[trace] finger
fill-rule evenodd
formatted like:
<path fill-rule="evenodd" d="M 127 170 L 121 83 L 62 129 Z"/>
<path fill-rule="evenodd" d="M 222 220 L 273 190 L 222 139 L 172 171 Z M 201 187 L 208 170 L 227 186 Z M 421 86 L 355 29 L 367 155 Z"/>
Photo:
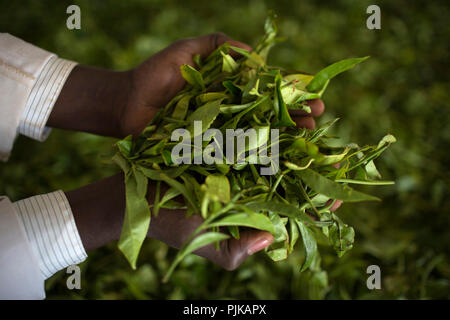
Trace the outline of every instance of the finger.
<path fill-rule="evenodd" d="M 205 37 L 210 37 L 209 41 L 213 43 L 213 47 L 211 51 L 206 55 L 208 55 L 213 52 L 216 48 L 225 43 L 227 43 L 231 46 L 232 46 L 244 49 L 244 50 L 251 51 L 252 49 L 248 44 L 235 40 L 223 33 L 219 32 L 211 34 L 210 34 Z M 241 56 L 240 54 L 233 50 L 231 50 L 230 54 L 233 58 L 237 58 Z"/>
<path fill-rule="evenodd" d="M 313 99 L 315 100 L 311 100 L 307 101 L 307 105 L 311 108 L 311 113 L 307 113 L 306 111 L 302 110 L 291 110 L 289 111 L 291 115 L 295 117 L 300 116 L 311 116 L 315 117 L 319 116 L 324 112 L 325 108 L 323 101 L 319 99 Z"/>
<path fill-rule="evenodd" d="M 330 211 L 333 212 L 335 211 L 341 206 L 342 202 L 341 200 L 336 200 L 332 206 L 330 207 Z"/>
<path fill-rule="evenodd" d="M 336 200 L 330 208 L 330 211 L 333 212 L 337 210 L 341 205 L 343 202 L 340 200 Z M 340 163 L 336 163 L 334 164 L 331 165 L 336 168 L 340 168 Z M 332 200 L 330 198 L 327 205 L 331 204 Z"/>
<path fill-rule="evenodd" d="M 249 230 L 240 232 L 240 239 L 231 238 L 220 242 L 220 250 L 216 250 L 215 246 L 211 244 L 197 249 L 194 254 L 204 257 L 213 262 L 228 270 L 233 270 L 239 266 L 248 256 L 269 246 L 273 241 L 273 236 L 268 232 L 257 230 Z M 185 242 L 196 228 L 204 221 L 198 214 L 187 218 L 183 210 L 172 210 L 160 209 L 158 216 L 152 218 L 149 230 L 149 236 L 162 241 L 174 248 L 180 248 Z"/>
<path fill-rule="evenodd" d="M 309 100 L 307 103 L 309 107 L 310 105 L 311 111 L 311 115 L 317 117 L 315 116 L 319 116 L 324 112 L 325 108 L 323 101 L 319 99 L 315 99 L 313 100 Z"/>
<path fill-rule="evenodd" d="M 252 51 L 252 48 L 248 45 L 242 42 L 240 42 L 235 40 L 231 40 L 227 42 L 232 46 L 236 47 L 241 48 L 248 51 Z M 238 58 L 242 57 L 242 55 L 231 49 L 230 54 L 233 58 Z"/>
<path fill-rule="evenodd" d="M 170 210 L 161 208 L 157 216 L 152 217 L 148 233 L 149 237 L 157 239 L 175 248 L 180 248 L 198 226 L 204 221 L 200 215 L 193 215 L 187 218 L 185 210 Z M 151 188 L 149 199 L 151 202 L 154 198 L 155 188 Z M 213 254 L 211 251 L 209 254 Z"/>
<path fill-rule="evenodd" d="M 220 32 L 210 34 L 195 38 L 184 40 L 186 45 L 188 45 L 189 51 L 192 55 L 196 54 L 200 54 L 201 58 L 206 58 L 210 54 L 219 46 L 227 42 L 234 46 L 242 48 L 247 50 L 251 50 L 251 47 L 241 42 L 234 40 L 225 34 Z M 233 52 L 234 56 L 237 52 Z"/>
<path fill-rule="evenodd" d="M 226 244 L 226 247 L 222 247 L 221 258 L 222 262 L 220 263 L 225 269 L 229 270 L 233 270 L 239 266 L 247 257 L 257 252 L 262 250 L 273 243 L 274 237 L 269 233 L 264 231 L 256 230 L 248 230 L 240 233 L 240 239 L 229 239 Z"/>
<path fill-rule="evenodd" d="M 312 130 L 315 128 L 315 120 L 311 117 L 296 117 L 293 119 L 298 127 L 302 128 L 306 128 Z"/>

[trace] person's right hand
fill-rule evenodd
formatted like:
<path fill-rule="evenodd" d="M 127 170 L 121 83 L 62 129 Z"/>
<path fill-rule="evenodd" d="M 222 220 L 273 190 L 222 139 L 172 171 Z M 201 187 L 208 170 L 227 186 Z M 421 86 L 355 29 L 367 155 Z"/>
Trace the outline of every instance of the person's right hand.
<path fill-rule="evenodd" d="M 125 206 L 125 193 L 122 173 L 111 177 L 97 181 L 84 187 L 65 193 L 70 204 L 80 236 L 86 251 L 92 250 L 105 245 L 120 238 L 124 218 Z M 256 230 L 242 231 L 239 240 L 232 238 L 221 241 L 219 251 L 212 244 L 201 248 L 193 253 L 202 256 L 228 270 L 232 270 L 239 266 L 248 256 L 270 245 L 273 241 L 273 236 L 268 232 Z M 202 223 L 203 219 L 198 215 L 193 215 L 187 219 L 185 210 L 170 210 L 161 208 L 157 216 L 152 216 L 148 233 L 148 237 L 157 239 L 175 248 L 180 248 L 193 231 Z M 148 201 L 152 203 L 154 196 L 155 184 L 149 184 Z"/>
<path fill-rule="evenodd" d="M 218 249 L 212 244 L 202 247 L 193 253 L 206 258 L 227 270 L 233 270 L 239 266 L 246 258 L 256 252 L 261 250 L 270 245 L 273 241 L 273 236 L 268 232 L 257 230 L 240 231 L 240 239 L 231 238 L 221 241 Z M 203 222 L 203 218 L 199 215 L 193 215 L 188 218 L 185 215 L 185 211 L 181 210 L 166 210 L 168 211 L 159 212 L 157 217 L 152 217 L 149 233 L 149 237 L 158 239 L 172 247 L 176 248 L 180 248 L 193 231 Z"/>

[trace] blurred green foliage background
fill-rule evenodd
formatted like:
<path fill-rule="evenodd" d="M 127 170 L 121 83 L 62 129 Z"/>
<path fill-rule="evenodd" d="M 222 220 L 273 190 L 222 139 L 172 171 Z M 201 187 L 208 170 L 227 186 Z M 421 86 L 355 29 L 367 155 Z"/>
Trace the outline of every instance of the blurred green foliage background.
<path fill-rule="evenodd" d="M 61 271 L 46 282 L 48 298 L 79 299 L 214 299 L 218 298 L 295 299 L 359 299 L 450 298 L 449 232 L 450 130 L 450 93 L 449 71 L 450 9 L 447 1 L 358 1 L 354 0 L 290 1 L 205 1 L 144 0 L 122 1 L 1 1 L 0 6 L 0 29 L 79 63 L 120 70 L 133 67 L 179 38 L 221 31 L 237 39 L 254 45 L 261 35 L 268 8 L 277 12 L 280 34 L 288 39 L 272 50 L 269 63 L 313 73 L 330 63 L 345 58 L 370 55 L 369 61 L 333 80 L 324 98 L 327 109 L 320 122 L 341 117 L 333 133 L 361 145 L 375 143 L 386 133 L 393 133 L 399 141 L 376 162 L 385 179 L 395 180 L 397 185 L 366 189 L 384 199 L 383 203 L 344 204 L 337 213 L 356 230 L 356 246 L 340 260 L 330 249 L 320 248 L 326 274 L 298 273 L 302 257 L 301 248 L 286 261 L 274 263 L 260 253 L 251 257 L 235 272 L 227 272 L 199 257 L 191 256 L 182 263 L 168 284 L 159 281 L 176 251 L 155 240 L 147 240 L 140 257 L 138 271 L 132 272 L 114 244 L 91 253 L 82 266 L 82 290 L 69 291 L 64 284 L 68 275 Z M 58 189 L 71 190 L 118 171 L 101 159 L 110 156 L 114 140 L 87 134 L 54 130 L 48 140 L 42 144 L 24 137 L 17 139 L 10 162 L 0 164 L 0 194 L 6 194 L 13 200 Z M 371 3 L 381 6 L 382 30 L 368 30 L 366 9 Z M 372 264 L 381 266 L 382 290 L 368 290 L 366 268 Z M 71 3 L 81 6 L 81 30 L 68 30 L 66 9 Z"/>

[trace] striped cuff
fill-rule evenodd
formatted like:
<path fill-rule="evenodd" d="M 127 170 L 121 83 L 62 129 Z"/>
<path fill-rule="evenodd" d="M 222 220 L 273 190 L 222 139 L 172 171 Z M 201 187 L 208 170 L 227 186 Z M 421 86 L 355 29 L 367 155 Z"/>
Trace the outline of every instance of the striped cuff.
<path fill-rule="evenodd" d="M 65 60 L 53 56 L 46 64 L 38 76 L 27 100 L 18 128 L 18 132 L 31 138 L 36 140 L 43 141 L 48 137 L 51 129 L 45 126 L 51 111 L 62 88 L 66 80 L 76 63 L 71 61 Z"/>
<path fill-rule="evenodd" d="M 35 254 L 39 259 L 39 266 L 41 271 L 46 279 L 52 276 L 54 273 L 71 265 L 80 263 L 85 260 L 87 256 L 76 227 L 73 215 L 66 197 L 62 191 L 57 191 L 51 193 L 35 196 L 15 202 L 13 204 L 23 225 L 28 239 Z"/>

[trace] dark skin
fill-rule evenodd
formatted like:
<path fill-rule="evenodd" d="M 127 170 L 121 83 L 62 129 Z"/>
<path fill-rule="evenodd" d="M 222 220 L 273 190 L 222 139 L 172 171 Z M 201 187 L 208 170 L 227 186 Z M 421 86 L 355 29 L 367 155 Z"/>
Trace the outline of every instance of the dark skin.
<path fill-rule="evenodd" d="M 220 32 L 204 36 L 179 40 L 133 69 L 120 72 L 79 65 L 73 69 L 56 102 L 48 121 L 47 126 L 121 138 L 131 134 L 137 137 L 158 110 L 164 107 L 185 84 L 178 67 L 185 63 L 195 66 L 192 58 L 196 54 L 206 57 L 221 44 L 228 42 L 232 45 L 251 50 L 249 45 L 233 40 Z M 82 242 L 87 251 L 103 246 L 112 241 L 119 239 L 124 216 L 125 202 L 123 179 L 122 173 L 111 177 L 97 181 L 84 187 L 67 192 L 66 195 L 71 206 Z M 222 241 L 218 251 L 212 244 L 194 252 L 229 270 L 235 269 L 250 255 L 265 248 L 273 242 L 273 236 L 269 233 L 257 230 L 250 230 L 241 233 L 240 240 L 232 239 Z M 148 236 L 162 241 L 172 247 L 179 248 L 190 234 L 203 221 L 199 215 L 194 215 L 189 218 L 185 218 L 185 211 L 161 209 L 157 217 L 152 217 Z M 301 111 L 292 112 L 292 117 L 298 126 L 313 129 L 315 125 L 314 118 L 324 112 L 324 104 L 319 100 L 313 100 L 308 103 L 311 108 L 311 115 Z M 153 203 L 155 186 L 150 181 L 148 198 L 149 203 Z M 339 204 L 335 204 L 332 209 L 337 209 Z"/>

